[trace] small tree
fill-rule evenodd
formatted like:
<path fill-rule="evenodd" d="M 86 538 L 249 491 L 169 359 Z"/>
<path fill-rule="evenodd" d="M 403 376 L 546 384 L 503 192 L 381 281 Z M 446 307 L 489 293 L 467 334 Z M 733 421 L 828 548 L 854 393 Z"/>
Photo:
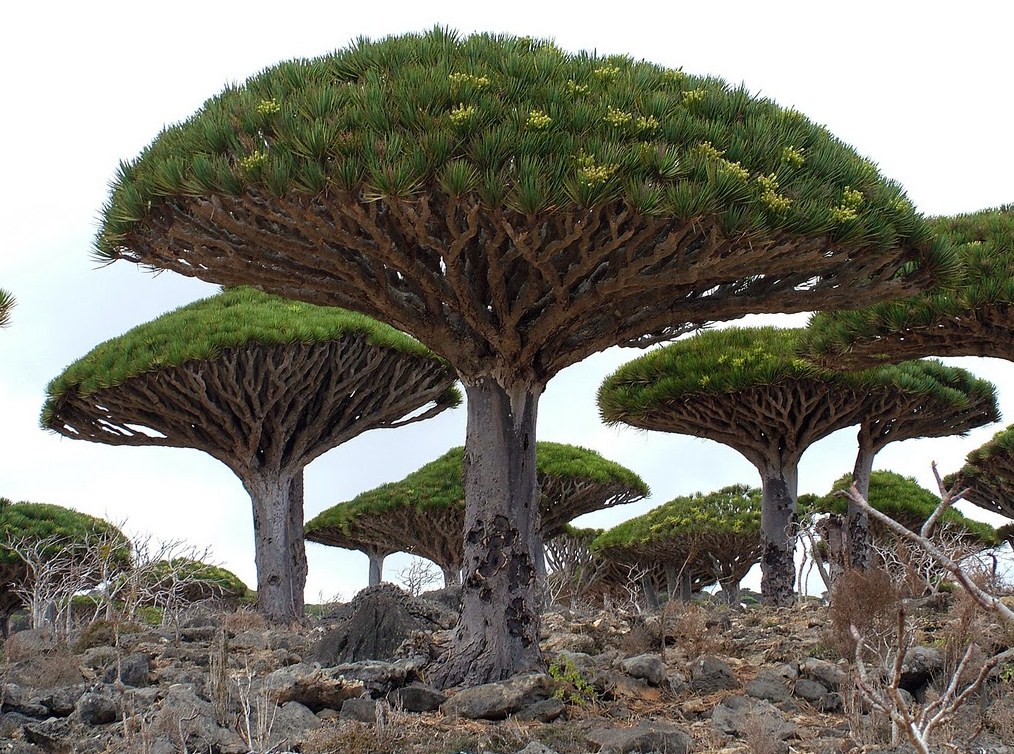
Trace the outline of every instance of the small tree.
<path fill-rule="evenodd" d="M 949 476 L 944 480 L 946 485 L 950 487 L 957 485 L 968 488 L 962 498 L 979 507 L 1010 518 L 1014 518 L 1014 425 L 995 434 L 991 440 L 968 454 L 965 465 L 955 474 Z"/>
<path fill-rule="evenodd" d="M 1010 334 L 1014 326 L 1014 204 L 998 208 L 950 217 L 940 217 L 930 221 L 935 231 L 956 247 L 962 272 L 955 284 L 932 289 L 913 297 L 850 312 L 821 312 L 811 319 L 805 344 L 808 355 L 832 368 L 842 367 L 857 368 L 930 356 L 986 356 L 1014 360 L 1014 341 Z"/>
<path fill-rule="evenodd" d="M 42 416 L 43 426 L 69 437 L 117 445 L 182 447 L 200 449 L 231 467 L 249 493 L 253 510 L 258 610 L 273 621 L 302 620 L 306 562 L 303 540 L 303 468 L 316 457 L 369 429 L 403 426 L 429 417 L 459 403 L 453 372 L 415 340 L 354 312 L 285 301 L 250 289 L 233 289 L 172 312 L 95 348 L 51 383 Z"/>
<path fill-rule="evenodd" d="M 130 545 L 123 533 L 111 523 L 61 506 L 27 502 L 15 503 L 0 497 L 0 632 L 6 638 L 9 618 L 13 611 L 22 606 L 28 607 L 33 627 L 49 624 L 56 628 L 70 619 L 71 598 L 79 592 L 96 586 L 130 566 Z M 97 560 L 102 557 L 109 567 L 103 570 Z"/>
<path fill-rule="evenodd" d="M 761 540 L 762 492 L 743 485 L 732 485 L 712 493 L 678 497 L 603 533 L 593 541 L 592 550 L 609 560 L 648 566 L 661 564 L 666 574 L 670 598 L 677 597 L 687 602 L 694 590 L 718 581 L 731 602 L 738 603 L 739 582 L 761 557 Z"/>
<path fill-rule="evenodd" d="M 367 553 L 409 552 L 433 561 L 443 569 L 446 584 L 457 583 L 464 560 L 463 533 L 465 522 L 465 499 L 463 461 L 464 448 L 456 447 L 398 482 L 386 484 L 324 511 L 306 524 L 306 538 L 317 543 L 360 550 Z M 588 449 L 558 443 L 540 442 L 537 447 L 537 477 L 541 495 L 537 533 L 542 541 L 555 537 L 575 517 L 598 510 L 638 501 L 648 494 L 648 487 L 636 474 Z M 371 557 L 371 584 L 379 583 L 380 574 Z"/>
<path fill-rule="evenodd" d="M 105 210 L 97 245 L 102 260 L 122 259 L 226 284 L 255 284 L 273 293 L 362 311 L 416 336 L 455 366 L 468 394 L 465 550 L 462 617 L 437 681 L 476 684 L 546 667 L 538 646 L 536 425 L 539 396 L 558 371 L 614 344 L 644 345 L 669 339 L 705 323 L 751 313 L 859 306 L 916 291 L 947 270 L 947 256 L 897 186 L 881 177 L 873 165 L 804 117 L 719 80 L 696 77 L 623 56 L 566 53 L 548 42 L 484 34 L 463 38 L 439 27 L 431 32 L 367 41 L 318 59 L 281 63 L 212 99 L 193 118 L 167 129 L 136 159 L 122 167 Z"/>
<path fill-rule="evenodd" d="M 0 288 L 0 327 L 5 327 L 9 325 L 10 321 L 10 313 L 16 303 L 12 294 L 6 290 Z"/>

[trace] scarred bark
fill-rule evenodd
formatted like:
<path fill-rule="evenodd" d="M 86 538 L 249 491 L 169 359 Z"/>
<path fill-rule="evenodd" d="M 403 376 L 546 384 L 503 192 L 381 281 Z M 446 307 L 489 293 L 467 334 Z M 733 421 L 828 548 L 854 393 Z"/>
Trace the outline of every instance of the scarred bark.
<path fill-rule="evenodd" d="M 762 554 L 762 571 L 761 590 L 764 604 L 771 606 L 791 606 L 794 601 L 795 570 L 794 555 L 796 538 L 793 531 L 796 523 L 796 469 L 794 463 L 791 468 L 773 467 L 762 469 L 763 501 L 761 522 Z"/>
<path fill-rule="evenodd" d="M 257 571 L 257 610 L 272 622 L 291 623 L 303 620 L 304 590 L 307 572 L 307 564 L 303 539 L 303 490 L 301 470 L 294 477 L 288 474 L 266 474 L 242 479 L 251 498 L 255 538 L 255 556 Z"/>
<path fill-rule="evenodd" d="M 865 511 L 849 498 L 846 516 L 845 526 L 847 546 L 848 547 L 846 569 L 850 568 L 869 569 L 871 562 L 871 540 L 869 528 L 869 517 Z M 875 448 L 867 430 L 867 425 L 863 424 L 859 434 L 859 449 L 853 473 L 853 482 L 864 499 L 868 499 L 870 482 L 875 455 L 879 448 Z"/>
<path fill-rule="evenodd" d="M 502 680 L 520 673 L 546 671 L 539 645 L 540 620 L 536 584 L 536 531 L 538 512 L 535 433 L 538 402 L 543 386 L 536 384 L 521 385 L 508 390 L 488 377 L 464 381 L 468 412 L 464 475 L 466 511 L 464 542 L 465 556 L 461 615 L 453 642 L 434 678 L 441 686 L 475 685 Z"/>

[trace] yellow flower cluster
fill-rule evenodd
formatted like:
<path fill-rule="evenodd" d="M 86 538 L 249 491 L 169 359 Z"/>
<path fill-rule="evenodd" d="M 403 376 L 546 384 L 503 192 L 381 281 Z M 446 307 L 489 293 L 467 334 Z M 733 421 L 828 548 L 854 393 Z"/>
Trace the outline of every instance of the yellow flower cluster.
<path fill-rule="evenodd" d="M 682 81 L 687 78 L 687 74 L 681 69 L 670 69 L 665 71 L 662 75 L 664 81 L 672 83 L 677 83 Z"/>
<path fill-rule="evenodd" d="M 452 73 L 448 76 L 451 83 L 456 85 L 469 84 L 477 88 L 483 88 L 489 85 L 490 81 L 488 77 L 484 76 L 477 76 L 466 73 Z"/>
<path fill-rule="evenodd" d="M 696 89 L 683 92 L 683 100 L 685 104 L 691 104 L 699 102 L 703 100 L 706 94 L 706 90 L 703 88 Z"/>
<path fill-rule="evenodd" d="M 453 124 L 458 125 L 462 125 L 467 123 L 473 119 L 477 113 L 476 107 L 460 104 L 450 111 L 450 119 Z"/>
<path fill-rule="evenodd" d="M 622 127 L 630 123 L 634 119 L 631 113 L 620 110 L 609 105 L 606 116 L 604 116 L 604 120 L 611 125 L 615 127 Z"/>
<path fill-rule="evenodd" d="M 571 94 L 585 94 L 590 91 L 590 87 L 586 84 L 580 84 L 571 78 L 566 85 L 567 91 Z"/>
<path fill-rule="evenodd" d="M 594 69 L 593 74 L 606 81 L 612 81 L 620 74 L 621 70 L 619 66 L 613 66 L 605 65 L 598 68 Z"/>
<path fill-rule="evenodd" d="M 804 151 L 791 146 L 788 146 L 782 149 L 781 160 L 782 162 L 795 167 L 801 167 L 805 161 Z"/>
<path fill-rule="evenodd" d="M 269 100 L 262 100 L 258 105 L 256 109 L 258 114 L 265 115 L 269 115 L 277 113 L 281 110 L 280 104 L 273 98 Z"/>
<path fill-rule="evenodd" d="M 858 209 L 863 202 L 864 198 L 862 192 L 856 189 L 846 186 L 843 191 L 841 203 L 839 206 L 832 208 L 831 215 L 834 222 L 841 224 L 854 220 L 858 217 Z"/>
<path fill-rule="evenodd" d="M 705 157 L 709 159 L 718 160 L 723 159 L 724 154 L 724 150 L 720 150 L 713 146 L 712 142 L 708 141 L 706 142 L 702 142 L 697 146 L 698 150 L 702 152 Z"/>
<path fill-rule="evenodd" d="M 718 169 L 741 180 L 745 181 L 749 179 L 750 175 L 749 171 L 742 166 L 739 162 L 733 162 L 724 158 L 724 151 L 717 148 L 709 141 L 700 143 L 697 148 L 707 160 L 716 161 Z"/>
<path fill-rule="evenodd" d="M 253 171 L 259 168 L 266 163 L 268 156 L 266 152 L 256 150 L 249 155 L 239 160 L 239 163 L 242 168 L 247 171 Z"/>
<path fill-rule="evenodd" d="M 542 130 L 548 127 L 552 122 L 552 118 L 547 114 L 540 110 L 532 110 L 529 114 L 526 125 L 530 128 L 537 130 Z"/>
<path fill-rule="evenodd" d="M 593 155 L 585 153 L 580 153 L 577 158 L 578 176 L 581 182 L 588 186 L 595 186 L 606 182 L 617 171 L 619 166 L 615 164 L 603 165 L 597 164 Z"/>
<path fill-rule="evenodd" d="M 653 131 L 660 126 L 658 119 L 653 116 L 640 116 L 635 123 L 636 128 L 640 131 Z"/>
<path fill-rule="evenodd" d="M 772 173 L 766 176 L 762 175 L 755 178 L 761 189 L 760 201 L 769 209 L 774 212 L 784 212 L 792 204 L 792 200 L 778 193 L 779 185 L 776 174 Z"/>

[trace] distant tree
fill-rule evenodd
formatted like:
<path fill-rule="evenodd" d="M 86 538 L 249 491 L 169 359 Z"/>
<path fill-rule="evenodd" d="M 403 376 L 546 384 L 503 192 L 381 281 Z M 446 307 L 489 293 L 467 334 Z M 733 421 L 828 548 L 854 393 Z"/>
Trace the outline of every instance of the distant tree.
<path fill-rule="evenodd" d="M 1014 252 L 1014 204 L 952 217 L 933 218 L 930 222 L 935 231 L 957 248 L 962 272 L 957 285 L 935 288 L 917 296 L 849 312 L 822 312 L 811 318 L 805 345 L 809 356 L 832 367 L 862 367 L 930 356 L 985 356 L 1014 360 Z"/>
<path fill-rule="evenodd" d="M 371 556 L 370 584 L 379 583 L 381 574 L 375 553 L 409 552 L 431 560 L 443 570 L 446 583 L 459 583 L 464 554 L 462 535 L 465 523 L 464 448 L 456 447 L 398 482 L 386 484 L 323 511 L 305 526 L 306 539 L 323 544 L 360 550 Z M 537 477 L 541 497 L 537 534 L 544 541 L 562 532 L 570 521 L 583 514 L 639 500 L 648 495 L 648 488 L 636 474 L 590 450 L 566 444 L 539 442 L 537 449 Z"/>
<path fill-rule="evenodd" d="M 275 622 L 302 620 L 306 564 L 303 542 L 303 469 L 312 459 L 370 429 L 403 426 L 429 417 L 459 403 L 453 372 L 419 343 L 385 325 L 347 311 L 287 301 L 249 289 L 233 289 L 174 311 L 95 348 L 51 383 L 42 416 L 43 426 L 69 437 L 117 445 L 182 447 L 200 449 L 231 467 L 251 496 L 256 547 L 258 611 Z"/>
<path fill-rule="evenodd" d="M 226 284 L 253 284 L 275 294 L 362 311 L 416 336 L 455 367 L 468 393 L 466 554 L 462 617 L 437 682 L 477 684 L 545 667 L 538 641 L 535 442 L 538 399 L 558 371 L 616 343 L 644 345 L 670 339 L 702 324 L 752 313 L 854 307 L 913 292 L 947 270 L 947 257 L 898 187 L 822 127 L 738 87 L 620 56 L 571 55 L 546 42 L 485 34 L 459 39 L 452 31 L 437 30 L 356 45 L 325 57 L 281 63 L 208 101 L 196 115 L 164 131 L 137 159 L 123 165 L 106 208 L 96 247 L 102 260 L 122 259 Z"/>
<path fill-rule="evenodd" d="M 69 614 L 70 600 L 77 591 L 96 586 L 105 574 L 84 557 L 87 550 L 97 548 L 99 540 L 112 544 L 108 558 L 117 570 L 130 567 L 130 549 L 128 539 L 111 523 L 61 506 L 39 503 L 15 502 L 0 497 L 0 633 L 6 638 L 10 615 L 23 605 L 30 608 L 33 625 L 37 626 L 46 620 L 46 613 L 51 607 Z"/>
<path fill-rule="evenodd" d="M 628 520 L 598 536 L 591 545 L 593 551 L 610 560 L 639 563 L 644 565 L 661 564 L 666 572 L 670 596 L 688 601 L 696 583 L 698 589 L 717 580 L 730 600 L 738 601 L 739 583 L 761 556 L 761 538 L 762 494 L 759 488 L 749 488 L 745 485 L 733 485 L 709 494 L 698 493 L 678 497 L 653 509 L 646 514 Z"/>
<path fill-rule="evenodd" d="M 803 330 L 766 328 L 748 329 L 732 328 L 702 334 L 646 355 L 622 367 L 600 387 L 599 406 L 605 421 L 664 431 L 679 432 L 722 442 L 743 454 L 760 471 L 764 491 L 762 593 L 767 603 L 786 606 L 793 600 L 797 469 L 801 456 L 810 445 L 834 431 L 856 424 L 861 424 L 857 474 L 865 479 L 876 452 L 891 440 L 960 432 L 996 418 L 997 411 L 992 384 L 934 362 L 915 362 L 856 372 L 822 370 L 796 356 Z M 865 552 L 862 530 L 865 520 L 850 520 L 856 552 Z"/>
<path fill-rule="evenodd" d="M 969 489 L 961 498 L 983 509 L 1014 519 L 1014 424 L 994 435 L 992 439 L 979 448 L 970 452 L 963 467 L 957 472 L 944 479 L 945 485 L 949 488 L 959 485 Z"/>
<path fill-rule="evenodd" d="M 852 477 L 862 499 L 870 499 L 870 480 L 875 456 L 889 443 L 923 437 L 940 437 L 966 434 L 969 430 L 1000 420 L 995 386 L 988 381 L 976 378 L 966 370 L 946 366 L 938 361 L 922 359 L 881 366 L 875 372 L 876 387 L 864 401 L 858 436 L 858 451 Z M 845 566 L 863 568 L 869 566 L 868 519 L 861 507 L 852 502 L 848 507 L 845 523 L 845 538 L 848 545 Z"/>
<path fill-rule="evenodd" d="M 5 327 L 9 325 L 10 321 L 10 313 L 16 303 L 12 294 L 4 289 L 0 289 L 0 327 Z"/>
<path fill-rule="evenodd" d="M 688 434 L 721 442 L 742 453 L 760 472 L 763 492 L 762 531 L 762 595 L 769 605 L 791 605 L 796 572 L 793 559 L 798 463 L 804 451 L 817 440 L 859 421 L 868 385 L 858 374 L 821 372 L 795 356 L 800 330 L 728 328 L 704 333 L 649 353 L 621 367 L 600 386 L 598 400 L 603 419 L 610 424 L 623 423 L 645 429 Z"/>

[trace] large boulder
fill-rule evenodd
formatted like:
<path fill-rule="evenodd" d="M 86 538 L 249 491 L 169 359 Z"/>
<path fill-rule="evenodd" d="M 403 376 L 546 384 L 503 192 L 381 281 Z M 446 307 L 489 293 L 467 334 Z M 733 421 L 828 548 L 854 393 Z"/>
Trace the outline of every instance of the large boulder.
<path fill-rule="evenodd" d="M 643 721 L 633 728 L 620 728 L 612 727 L 593 730 L 588 733 L 588 739 L 599 746 L 599 754 L 627 754 L 631 752 L 666 752 L 666 754 L 688 754 L 692 742 L 689 736 L 679 728 L 669 723 L 660 721 Z"/>
<path fill-rule="evenodd" d="M 363 590 L 350 602 L 339 610 L 333 619 L 333 627 L 305 653 L 304 660 L 330 666 L 363 660 L 391 660 L 396 658 L 399 647 L 418 632 L 446 629 L 454 625 L 456 615 L 434 602 L 418 599 L 394 585 L 384 583 Z"/>
<path fill-rule="evenodd" d="M 524 674 L 515 676 L 507 680 L 463 689 L 442 704 L 440 708 L 446 716 L 458 716 L 470 719 L 502 720 L 532 704 L 550 697 L 554 687 L 554 680 L 547 674 Z"/>

